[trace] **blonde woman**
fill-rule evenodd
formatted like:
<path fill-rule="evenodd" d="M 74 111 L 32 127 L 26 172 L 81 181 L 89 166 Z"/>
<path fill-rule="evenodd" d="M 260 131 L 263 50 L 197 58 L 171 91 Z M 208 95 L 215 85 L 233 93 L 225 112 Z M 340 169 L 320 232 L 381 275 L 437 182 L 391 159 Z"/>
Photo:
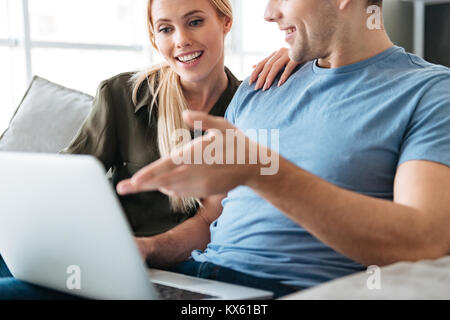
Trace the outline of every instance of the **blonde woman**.
<path fill-rule="evenodd" d="M 177 128 L 187 128 L 182 119 L 182 112 L 187 109 L 201 111 L 217 116 L 223 116 L 241 82 L 224 65 L 224 41 L 232 26 L 232 8 L 229 0 L 148 0 L 148 26 L 151 44 L 167 60 L 164 64 L 152 67 L 144 72 L 135 73 L 131 72 L 121 74 L 100 83 L 90 115 L 71 144 L 63 153 L 93 155 L 101 161 L 107 170 L 111 169 L 113 185 L 130 177 L 140 169 L 171 152 L 176 144 L 172 136 Z M 206 218 L 221 209 L 221 197 L 202 199 L 169 197 L 159 192 L 151 192 L 119 198 L 136 237 L 136 241 L 143 256 L 164 266 L 164 259 L 151 256 L 156 234 L 163 238 L 172 262 L 182 261 L 188 257 L 191 250 L 203 248 L 210 240 L 199 237 L 192 247 L 184 247 L 183 239 L 170 238 L 170 230 L 183 222 L 184 234 L 191 232 L 193 237 L 204 232 L 195 232 L 201 228 L 208 228 L 210 221 Z M 287 50 L 280 50 L 258 64 L 250 80 L 257 81 L 255 89 L 270 87 L 279 71 L 286 67 L 278 85 L 282 84 L 298 64 L 289 60 Z M 0 298 L 64 298 L 68 296 L 29 285 L 12 278 L 5 278 L 0 281 Z"/>
<path fill-rule="evenodd" d="M 114 186 L 120 181 L 130 177 L 140 169 L 163 156 L 168 155 L 175 146 L 173 135 L 176 129 L 187 128 L 182 119 L 182 111 L 188 109 L 206 112 L 216 116 L 223 116 L 240 83 L 228 68 L 224 67 L 224 41 L 232 26 L 232 8 L 229 0 L 149 0 L 148 5 L 148 28 L 152 45 L 165 58 L 166 62 L 143 72 L 121 74 L 103 82 L 100 86 L 90 115 L 73 142 L 64 152 L 76 154 L 90 154 L 99 158 L 107 169 L 112 169 Z M 198 199 L 169 197 L 159 192 L 152 192 L 120 198 L 134 233 L 138 237 L 147 237 L 165 232 L 194 215 L 202 203 Z M 285 78 L 297 64 L 290 62 L 286 51 L 280 51 L 260 63 L 253 76 L 261 72 L 256 88 L 271 86 L 274 76 L 287 64 Z"/>

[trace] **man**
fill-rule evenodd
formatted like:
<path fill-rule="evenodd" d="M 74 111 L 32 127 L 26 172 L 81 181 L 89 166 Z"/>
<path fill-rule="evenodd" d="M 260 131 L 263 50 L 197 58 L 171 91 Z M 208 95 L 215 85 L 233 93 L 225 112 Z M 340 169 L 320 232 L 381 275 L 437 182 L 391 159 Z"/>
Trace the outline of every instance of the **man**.
<path fill-rule="evenodd" d="M 433 65 L 393 45 L 383 29 L 370 30 L 367 26 L 367 6 L 373 4 L 381 5 L 381 1 L 341 0 L 269 0 L 264 19 L 278 24 L 290 46 L 290 58 L 296 61 L 306 61 L 283 87 L 269 89 L 268 93 L 256 92 L 248 83 L 241 86 L 226 114 L 227 121 L 194 112 L 185 113 L 185 120 L 192 128 L 195 121 L 202 121 L 204 130 L 215 128 L 210 134 L 195 140 L 170 157 L 157 161 L 118 186 L 118 193 L 125 194 L 158 189 L 170 195 L 201 197 L 214 202 L 227 192 L 220 217 L 202 214 L 187 224 L 179 226 L 168 233 L 140 243 L 149 261 L 155 264 L 170 265 L 187 257 L 191 249 L 198 247 L 200 238 L 209 240 L 208 228 L 210 223 L 211 239 L 205 250 L 192 252 L 191 260 L 175 268 L 181 272 L 209 277 L 222 267 L 261 279 L 270 279 L 298 288 L 308 287 L 365 269 L 369 265 L 382 266 L 396 262 L 438 258 L 450 253 L 450 69 Z M 245 129 L 279 129 L 279 171 L 273 175 L 261 175 L 262 163 L 241 165 L 176 164 L 174 159 L 199 147 L 204 149 L 228 129 L 242 137 Z M 269 148 L 246 137 L 246 158 L 255 147 L 276 156 Z M 223 153 L 234 151 L 234 143 L 225 143 Z M 206 263 L 212 271 L 202 275 L 201 269 Z"/>

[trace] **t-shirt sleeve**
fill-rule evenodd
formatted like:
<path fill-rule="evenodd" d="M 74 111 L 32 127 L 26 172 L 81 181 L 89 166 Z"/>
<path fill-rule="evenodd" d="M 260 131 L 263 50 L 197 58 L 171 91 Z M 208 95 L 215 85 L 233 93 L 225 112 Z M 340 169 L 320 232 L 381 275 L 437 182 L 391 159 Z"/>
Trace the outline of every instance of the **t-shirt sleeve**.
<path fill-rule="evenodd" d="M 235 116 L 237 95 L 238 93 L 237 91 L 230 103 L 225 113 L 224 118 L 229 122 L 234 125 L 235 123 Z"/>
<path fill-rule="evenodd" d="M 413 160 L 425 160 L 439 163 L 450 166 L 450 77 L 445 77 L 431 87 L 424 95 L 418 105 L 411 119 L 401 147 L 400 156 L 398 166 L 405 162 Z"/>

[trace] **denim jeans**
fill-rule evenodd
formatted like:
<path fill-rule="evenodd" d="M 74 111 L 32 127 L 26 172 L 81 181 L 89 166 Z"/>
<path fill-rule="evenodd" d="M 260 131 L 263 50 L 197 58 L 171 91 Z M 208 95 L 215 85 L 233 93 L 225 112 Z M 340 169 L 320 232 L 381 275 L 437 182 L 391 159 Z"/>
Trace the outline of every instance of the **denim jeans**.
<path fill-rule="evenodd" d="M 0 279 L 3 278 L 13 277 L 9 270 L 1 255 L 0 256 Z"/>
<path fill-rule="evenodd" d="M 304 289 L 291 286 L 280 283 L 279 280 L 262 278 L 256 277 L 240 272 L 224 267 L 207 262 L 197 262 L 191 259 L 178 265 L 170 271 L 201 278 L 214 280 L 228 283 L 250 287 L 273 292 L 273 298 L 275 299 L 298 291 Z"/>
<path fill-rule="evenodd" d="M 30 284 L 19 280 L 12 277 L 8 278 L 0 278 L 0 301 L 3 300 L 80 300 L 81 298 L 73 296 L 49 289 Z"/>

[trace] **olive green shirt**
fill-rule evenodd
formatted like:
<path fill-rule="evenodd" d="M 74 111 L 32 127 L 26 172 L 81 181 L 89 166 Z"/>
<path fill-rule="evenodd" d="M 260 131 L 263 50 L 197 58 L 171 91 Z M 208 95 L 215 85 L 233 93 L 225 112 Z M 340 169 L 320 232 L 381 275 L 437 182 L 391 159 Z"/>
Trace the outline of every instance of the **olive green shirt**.
<path fill-rule="evenodd" d="M 106 170 L 112 170 L 112 180 L 114 188 L 121 181 L 129 178 L 140 169 L 160 158 L 157 140 L 157 108 L 153 108 L 152 117 L 149 117 L 149 104 L 152 98 L 146 81 L 141 85 L 138 91 L 136 106 L 132 100 L 132 85 L 130 81 L 133 72 L 118 75 L 101 83 L 96 94 L 91 112 L 69 147 L 63 150 L 62 153 L 73 154 L 87 154 L 95 156 L 102 162 Z M 194 215 L 196 210 L 188 213 L 175 212 L 171 209 L 168 196 L 157 191 L 125 196 L 118 196 L 133 231 L 137 237 L 150 236 L 165 232 Z M 211 110 L 209 114 L 223 117 L 227 108 L 239 86 L 241 82 L 225 67 L 229 83 L 226 89 Z"/>

